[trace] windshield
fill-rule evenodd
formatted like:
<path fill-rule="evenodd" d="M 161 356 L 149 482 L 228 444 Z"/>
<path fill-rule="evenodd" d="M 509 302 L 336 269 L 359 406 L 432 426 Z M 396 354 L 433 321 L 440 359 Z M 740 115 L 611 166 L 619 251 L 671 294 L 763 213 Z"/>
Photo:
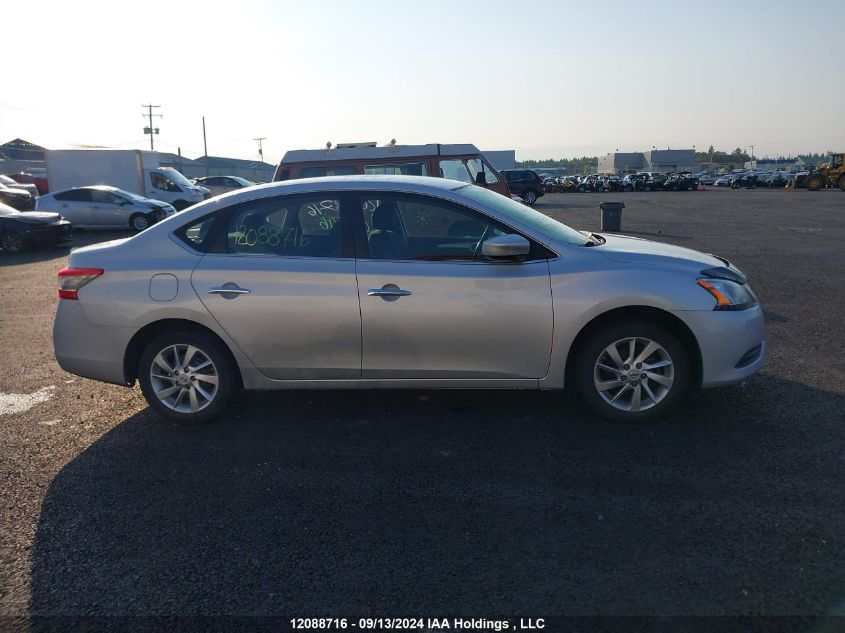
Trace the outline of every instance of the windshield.
<path fill-rule="evenodd" d="M 171 168 L 163 168 L 162 173 L 175 184 L 185 187 L 193 187 L 194 185 L 186 178 L 182 174 L 176 170 Z"/>
<path fill-rule="evenodd" d="M 510 218 L 552 238 L 557 241 L 575 245 L 585 245 L 591 242 L 581 233 L 568 226 L 507 197 L 479 186 L 467 185 L 454 190 L 467 197 L 497 211 L 507 218 Z"/>

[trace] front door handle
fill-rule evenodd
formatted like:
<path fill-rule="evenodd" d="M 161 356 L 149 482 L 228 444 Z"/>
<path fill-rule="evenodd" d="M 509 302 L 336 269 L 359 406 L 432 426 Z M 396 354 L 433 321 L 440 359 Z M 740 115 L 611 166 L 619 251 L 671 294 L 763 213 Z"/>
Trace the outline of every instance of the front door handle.
<path fill-rule="evenodd" d="M 208 288 L 208 294 L 235 295 L 249 294 L 251 290 L 237 286 L 236 284 L 227 284 L 221 287 Z"/>
<path fill-rule="evenodd" d="M 379 297 L 387 301 L 394 301 L 400 298 L 400 297 L 412 295 L 411 291 L 402 289 L 394 284 L 387 284 L 380 288 L 372 288 L 368 290 L 367 295 Z"/>

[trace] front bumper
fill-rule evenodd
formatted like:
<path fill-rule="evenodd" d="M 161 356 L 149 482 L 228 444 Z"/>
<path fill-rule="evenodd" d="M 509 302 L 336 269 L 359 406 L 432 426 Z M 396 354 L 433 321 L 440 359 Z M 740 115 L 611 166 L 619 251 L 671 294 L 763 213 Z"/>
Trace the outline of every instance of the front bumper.
<path fill-rule="evenodd" d="M 757 372 L 764 363 L 766 354 L 766 346 L 764 338 L 764 318 L 762 309 L 759 304 L 746 310 L 738 311 L 685 311 L 676 313 L 690 328 L 698 342 L 702 363 L 702 387 L 706 388 L 724 386 L 740 382 Z"/>

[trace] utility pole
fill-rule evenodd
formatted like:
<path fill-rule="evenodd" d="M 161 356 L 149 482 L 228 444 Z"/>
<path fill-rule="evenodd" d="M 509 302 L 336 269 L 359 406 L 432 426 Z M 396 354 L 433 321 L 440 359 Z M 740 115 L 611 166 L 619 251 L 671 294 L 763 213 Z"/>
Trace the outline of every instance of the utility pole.
<path fill-rule="evenodd" d="M 252 139 L 259 142 L 259 148 L 258 152 L 262 163 L 264 159 L 263 154 L 263 146 L 262 142 L 268 138 L 266 137 L 260 137 Z"/>
<path fill-rule="evenodd" d="M 204 157 L 206 177 L 208 177 L 209 173 L 207 146 L 206 131 L 205 118 L 203 115 L 202 119 L 203 133 L 204 153 Z"/>
<path fill-rule="evenodd" d="M 150 134 L 150 142 L 151 150 L 154 150 L 154 134 L 159 134 L 159 128 L 153 126 L 153 116 L 163 118 L 163 115 L 159 114 L 153 114 L 153 108 L 160 108 L 160 105 L 143 104 L 142 107 L 147 109 L 149 111 L 141 116 L 148 118 L 149 122 L 149 127 L 144 127 L 144 134 Z"/>
<path fill-rule="evenodd" d="M 754 160 L 754 147 L 756 147 L 752 144 L 751 146 L 750 144 L 751 152 L 750 156 L 752 161 Z"/>

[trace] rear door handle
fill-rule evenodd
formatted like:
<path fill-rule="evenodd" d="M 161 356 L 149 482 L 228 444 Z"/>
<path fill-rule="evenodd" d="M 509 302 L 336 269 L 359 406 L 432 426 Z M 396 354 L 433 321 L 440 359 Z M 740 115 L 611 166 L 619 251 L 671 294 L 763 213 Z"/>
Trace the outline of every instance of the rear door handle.
<path fill-rule="evenodd" d="M 410 291 L 401 289 L 368 289 L 368 296 L 378 296 L 397 297 L 408 296 L 414 294 Z"/>
<path fill-rule="evenodd" d="M 380 297 L 388 301 L 394 301 L 401 297 L 412 295 L 411 291 L 402 289 L 394 284 L 387 284 L 380 288 L 372 288 L 368 290 L 367 295 L 370 296 Z"/>

